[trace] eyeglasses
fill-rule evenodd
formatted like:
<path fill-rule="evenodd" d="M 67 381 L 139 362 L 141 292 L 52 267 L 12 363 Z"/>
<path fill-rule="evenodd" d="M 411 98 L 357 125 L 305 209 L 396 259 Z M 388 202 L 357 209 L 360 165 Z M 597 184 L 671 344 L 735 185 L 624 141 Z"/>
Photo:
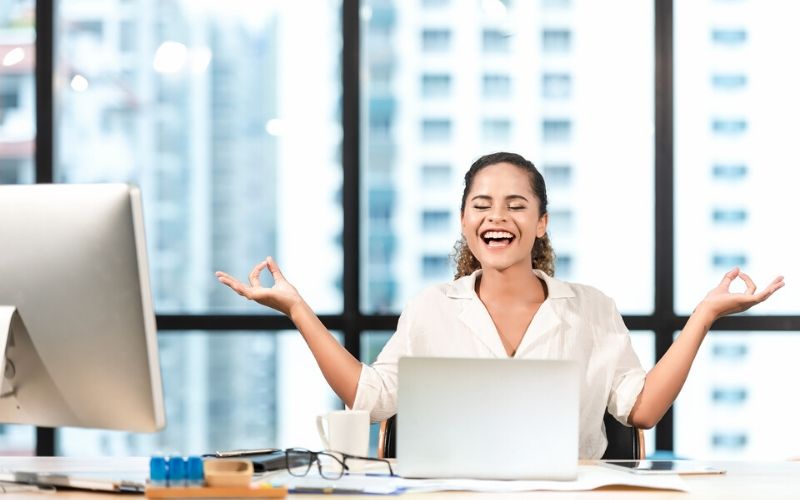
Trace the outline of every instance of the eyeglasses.
<path fill-rule="evenodd" d="M 298 477 L 306 476 L 309 472 L 313 464 L 317 464 L 319 473 L 322 478 L 329 479 L 339 479 L 351 469 L 347 466 L 348 459 L 351 463 L 357 461 L 366 461 L 385 464 L 391 477 L 395 475 L 389 461 L 384 459 L 369 457 L 362 457 L 336 452 L 314 452 L 306 449 L 298 448 L 290 448 L 285 450 L 286 468 L 291 475 Z"/>

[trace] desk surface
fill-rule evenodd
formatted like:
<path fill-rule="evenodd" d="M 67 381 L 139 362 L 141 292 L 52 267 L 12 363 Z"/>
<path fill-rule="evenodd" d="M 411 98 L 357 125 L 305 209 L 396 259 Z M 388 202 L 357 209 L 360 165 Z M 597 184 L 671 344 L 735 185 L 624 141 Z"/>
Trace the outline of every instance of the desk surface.
<path fill-rule="evenodd" d="M 499 497 L 518 499 L 533 497 L 566 499 L 587 497 L 596 499 L 639 498 L 657 499 L 664 498 L 717 498 L 721 499 L 740 498 L 800 498 L 800 462 L 708 462 L 728 470 L 726 475 L 684 476 L 684 480 L 690 489 L 690 493 L 646 490 L 633 488 L 612 487 L 586 492 L 539 492 L 499 494 L 451 492 L 445 493 L 413 494 L 413 498 L 487 500 Z M 148 458 L 96 459 L 87 459 L 56 457 L 0 457 L 0 468 L 6 469 L 90 471 L 147 471 Z M 61 491 L 57 496 L 67 498 L 116 499 L 132 497 L 110 494 L 92 494 L 82 491 Z M 323 499 L 330 500 L 332 495 L 289 495 L 307 500 Z M 42 494 L 14 492 L 13 498 L 42 498 Z M 343 500 L 366 497 L 357 496 L 335 495 L 336 500 Z"/>

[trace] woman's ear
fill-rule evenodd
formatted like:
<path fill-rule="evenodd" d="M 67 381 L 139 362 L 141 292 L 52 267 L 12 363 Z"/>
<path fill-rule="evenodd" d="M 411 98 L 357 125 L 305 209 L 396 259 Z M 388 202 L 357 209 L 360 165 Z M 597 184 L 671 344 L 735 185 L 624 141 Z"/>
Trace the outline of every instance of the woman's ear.
<path fill-rule="evenodd" d="M 544 213 L 539 219 L 537 223 L 537 238 L 542 238 L 545 234 L 547 230 L 549 219 L 548 213 Z"/>

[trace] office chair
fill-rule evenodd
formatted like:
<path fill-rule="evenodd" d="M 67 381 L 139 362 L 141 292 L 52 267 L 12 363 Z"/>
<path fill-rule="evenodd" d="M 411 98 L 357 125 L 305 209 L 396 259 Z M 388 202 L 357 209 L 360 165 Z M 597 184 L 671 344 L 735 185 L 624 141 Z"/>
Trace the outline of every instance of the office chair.
<path fill-rule="evenodd" d="M 643 431 L 635 427 L 627 427 L 620 423 L 606 411 L 604 418 L 604 423 L 608 440 L 608 446 L 602 458 L 603 460 L 614 459 L 620 460 L 629 459 L 637 460 L 645 457 L 645 447 Z M 381 458 L 396 458 L 396 415 L 381 422 L 379 430 L 377 456 Z"/>

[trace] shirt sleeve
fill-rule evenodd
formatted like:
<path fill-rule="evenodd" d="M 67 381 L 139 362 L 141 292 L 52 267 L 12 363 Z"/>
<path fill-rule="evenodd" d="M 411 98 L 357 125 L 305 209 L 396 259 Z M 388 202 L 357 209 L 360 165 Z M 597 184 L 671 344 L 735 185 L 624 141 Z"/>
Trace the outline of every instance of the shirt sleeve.
<path fill-rule="evenodd" d="M 632 346 L 630 335 L 616 307 L 612 305 L 612 316 L 613 334 L 615 342 L 611 343 L 616 352 L 611 358 L 616 360 L 612 377 L 611 388 L 607 405 L 609 413 L 624 425 L 629 426 L 628 419 L 631 410 L 643 388 L 646 374 Z"/>
<path fill-rule="evenodd" d="M 411 319 L 411 314 L 407 308 L 401 314 L 396 332 L 392 335 L 372 365 L 363 364 L 352 409 L 369 411 L 372 422 L 384 420 L 397 413 L 398 369 L 398 362 L 401 357 L 411 355 L 410 343 Z"/>

